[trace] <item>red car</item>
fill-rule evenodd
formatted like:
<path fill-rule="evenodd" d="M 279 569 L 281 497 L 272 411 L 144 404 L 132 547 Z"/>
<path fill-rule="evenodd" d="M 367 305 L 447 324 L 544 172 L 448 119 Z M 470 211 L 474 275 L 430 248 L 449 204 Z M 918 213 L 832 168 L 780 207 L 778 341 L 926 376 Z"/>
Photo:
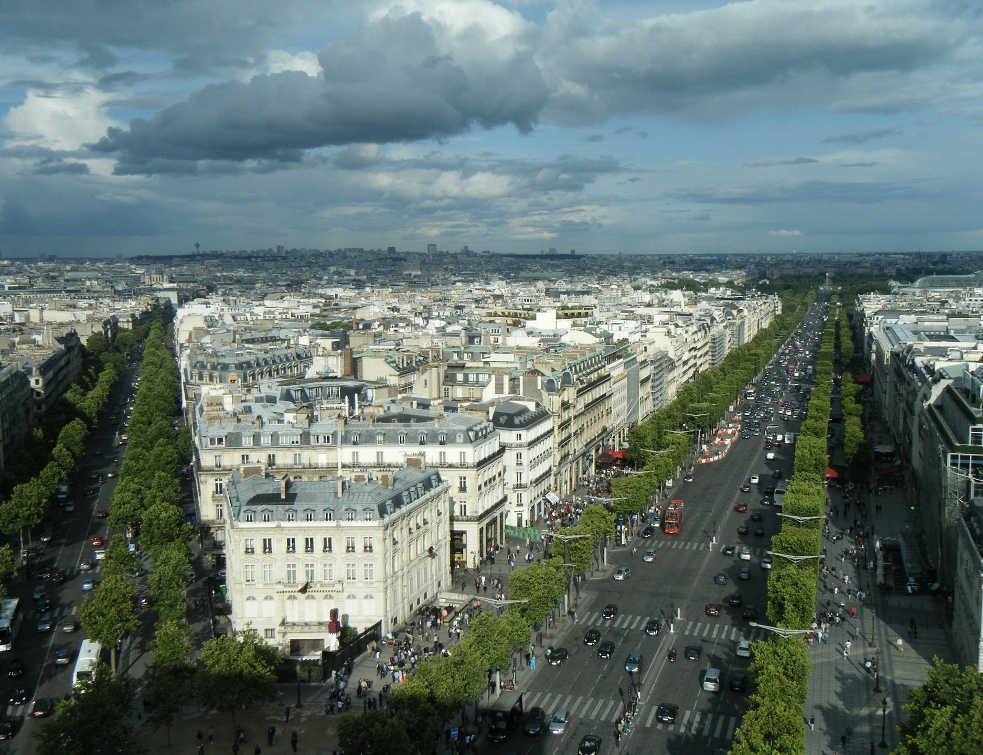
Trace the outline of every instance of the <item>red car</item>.
<path fill-rule="evenodd" d="M 100 536 L 94 536 L 90 539 L 90 543 L 93 548 L 102 548 L 105 544 L 105 540 Z"/>
<path fill-rule="evenodd" d="M 735 505 L 735 511 L 739 513 L 744 513 L 748 511 L 748 505 L 742 502 Z"/>

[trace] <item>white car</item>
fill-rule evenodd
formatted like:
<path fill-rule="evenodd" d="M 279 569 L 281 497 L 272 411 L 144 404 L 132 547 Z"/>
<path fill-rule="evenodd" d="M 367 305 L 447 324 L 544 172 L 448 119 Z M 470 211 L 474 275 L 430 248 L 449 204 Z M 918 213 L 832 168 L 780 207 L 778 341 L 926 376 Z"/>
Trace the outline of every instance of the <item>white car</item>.
<path fill-rule="evenodd" d="M 631 572 L 629 567 L 620 566 L 622 567 L 618 567 L 613 576 L 613 581 L 625 581 L 630 575 Z"/>
<path fill-rule="evenodd" d="M 772 566 L 772 556 L 766 556 L 761 559 L 760 564 L 761 568 L 767 570 L 771 570 Z"/>
<path fill-rule="evenodd" d="M 736 644 L 736 653 L 737 657 L 750 658 L 752 655 L 750 642 L 745 639 L 739 639 Z"/>
<path fill-rule="evenodd" d="M 569 721 L 569 715 L 567 709 L 561 709 L 556 711 L 549 723 L 549 730 L 551 734 L 557 735 L 561 735 L 565 733 L 567 725 Z"/>
<path fill-rule="evenodd" d="M 655 562 L 656 554 L 655 550 L 650 549 L 645 551 L 642 558 L 643 562 L 650 563 Z"/>
<path fill-rule="evenodd" d="M 758 474 L 752 474 L 749 479 L 749 483 L 753 485 L 755 485 L 759 483 L 760 479 Z"/>
<path fill-rule="evenodd" d="M 739 553 L 739 560 L 750 561 L 751 559 L 751 549 L 747 546 L 742 546 L 742 547 Z"/>
<path fill-rule="evenodd" d="M 770 451 L 766 453 L 766 460 L 770 461 L 775 459 L 776 455 L 774 451 Z"/>

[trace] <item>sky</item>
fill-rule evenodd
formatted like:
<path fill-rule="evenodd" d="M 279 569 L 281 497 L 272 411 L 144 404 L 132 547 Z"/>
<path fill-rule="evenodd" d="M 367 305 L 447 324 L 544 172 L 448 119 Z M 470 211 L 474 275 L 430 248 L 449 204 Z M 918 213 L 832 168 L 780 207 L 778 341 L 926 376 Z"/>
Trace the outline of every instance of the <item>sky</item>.
<path fill-rule="evenodd" d="M 588 253 L 842 252 L 983 249 L 983 2 L 976 0 L 758 0 L 725 3 L 706 0 L 361 0 L 4 0 L 0 5 L 0 255 L 115 255 L 189 253 L 197 241 L 203 249 L 383 247 L 534 252 L 551 247 Z"/>

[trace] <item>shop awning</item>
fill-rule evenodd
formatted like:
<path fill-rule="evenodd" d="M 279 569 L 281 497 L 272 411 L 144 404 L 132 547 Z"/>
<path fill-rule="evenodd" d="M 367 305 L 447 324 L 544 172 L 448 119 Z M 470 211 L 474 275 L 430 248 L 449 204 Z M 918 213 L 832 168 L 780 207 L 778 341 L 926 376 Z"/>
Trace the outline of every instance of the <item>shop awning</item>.
<path fill-rule="evenodd" d="M 554 506 L 559 504 L 559 498 L 552 492 L 547 492 L 544 496 L 545 500 L 547 500 L 550 504 Z"/>
<path fill-rule="evenodd" d="M 831 467 L 827 467 L 826 474 L 826 479 L 837 479 L 841 476 L 836 470 Z"/>

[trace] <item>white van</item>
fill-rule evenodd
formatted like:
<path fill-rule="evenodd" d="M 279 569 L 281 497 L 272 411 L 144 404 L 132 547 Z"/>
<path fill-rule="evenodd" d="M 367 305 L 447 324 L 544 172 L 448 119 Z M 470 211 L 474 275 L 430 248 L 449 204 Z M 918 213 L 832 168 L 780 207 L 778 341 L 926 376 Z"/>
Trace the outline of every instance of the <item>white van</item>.
<path fill-rule="evenodd" d="M 721 670 L 711 667 L 705 671 L 703 681 L 703 690 L 710 692 L 719 692 L 721 687 Z"/>

